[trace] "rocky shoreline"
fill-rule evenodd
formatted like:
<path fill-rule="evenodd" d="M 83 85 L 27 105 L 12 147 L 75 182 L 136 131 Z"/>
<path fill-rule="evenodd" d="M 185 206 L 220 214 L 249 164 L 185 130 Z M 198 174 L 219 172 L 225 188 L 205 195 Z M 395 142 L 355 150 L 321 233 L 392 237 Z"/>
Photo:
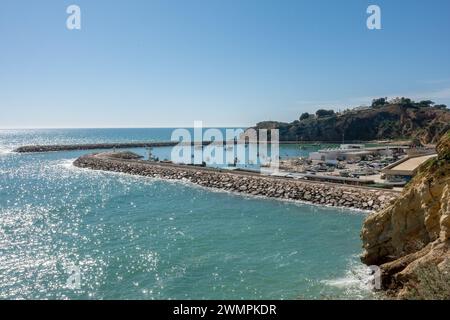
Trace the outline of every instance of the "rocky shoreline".
<path fill-rule="evenodd" d="M 120 159 L 117 155 L 111 158 L 111 154 L 101 153 L 79 157 L 73 164 L 77 167 L 106 171 L 119 172 L 128 174 L 152 177 L 170 180 L 180 180 L 187 181 L 201 186 L 249 195 L 288 200 L 300 201 L 320 205 L 355 209 L 369 211 L 378 210 L 386 206 L 397 198 L 398 192 L 360 187 L 353 187 L 337 184 L 303 181 L 271 176 L 266 176 L 255 173 L 217 169 L 148 161 Z"/>

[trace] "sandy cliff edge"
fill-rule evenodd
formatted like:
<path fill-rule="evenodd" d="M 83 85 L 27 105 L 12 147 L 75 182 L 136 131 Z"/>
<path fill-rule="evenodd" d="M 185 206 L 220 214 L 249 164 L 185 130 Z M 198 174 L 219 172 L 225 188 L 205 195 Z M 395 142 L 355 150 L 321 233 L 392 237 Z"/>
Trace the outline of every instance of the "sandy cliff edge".
<path fill-rule="evenodd" d="M 362 261 L 368 265 L 380 265 L 382 272 L 382 287 L 389 296 L 404 299 L 450 299 L 450 130 L 440 140 L 437 147 L 438 157 L 427 162 L 421 167 L 418 174 L 405 189 L 404 193 L 394 203 L 382 210 L 369 215 L 364 223 L 361 235 L 364 250 Z"/>

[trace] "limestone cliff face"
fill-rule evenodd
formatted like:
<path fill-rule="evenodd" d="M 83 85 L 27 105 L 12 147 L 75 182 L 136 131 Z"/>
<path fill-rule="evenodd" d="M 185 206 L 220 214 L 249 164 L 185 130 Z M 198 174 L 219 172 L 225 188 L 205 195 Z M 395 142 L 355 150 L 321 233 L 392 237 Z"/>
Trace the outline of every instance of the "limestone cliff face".
<path fill-rule="evenodd" d="M 384 289 L 390 293 L 400 298 L 423 298 L 450 297 L 450 148 L 450 130 L 441 139 L 437 147 L 439 158 L 430 160 L 421 167 L 418 174 L 408 186 L 402 195 L 389 206 L 384 209 L 369 216 L 365 221 L 361 235 L 363 241 L 364 253 L 361 260 L 368 265 L 381 265 L 383 277 L 382 281 Z"/>
<path fill-rule="evenodd" d="M 450 110 L 437 108 L 419 108 L 413 105 L 409 106 L 391 104 L 381 107 L 358 110 L 351 110 L 344 113 L 318 118 L 313 116 L 290 123 L 284 123 L 272 121 L 261 122 L 256 125 L 256 129 L 279 129 L 280 141 L 342 141 L 343 137 L 348 141 L 353 140 L 364 141 L 380 139 L 401 139 L 406 138 L 419 140 L 423 143 L 436 143 L 441 136 L 450 128 Z"/>

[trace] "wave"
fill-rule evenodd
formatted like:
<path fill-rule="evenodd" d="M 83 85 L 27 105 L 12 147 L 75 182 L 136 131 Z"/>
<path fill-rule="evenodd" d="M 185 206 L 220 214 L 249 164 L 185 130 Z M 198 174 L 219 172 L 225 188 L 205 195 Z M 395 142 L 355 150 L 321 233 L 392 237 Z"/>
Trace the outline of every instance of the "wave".
<path fill-rule="evenodd" d="M 311 206 L 323 209 L 338 210 L 348 213 L 348 212 L 352 212 L 356 214 L 368 214 L 372 212 L 372 211 L 355 208 L 340 206 L 334 206 L 326 204 L 315 203 L 297 199 L 276 198 L 263 195 L 254 195 L 246 193 L 218 188 L 199 185 L 189 181 L 190 180 L 170 180 L 173 181 L 178 181 L 187 185 L 199 188 L 206 190 L 210 192 L 221 193 L 226 193 L 235 196 L 242 197 L 249 200 L 256 199 L 275 201 L 285 203 L 302 206 L 304 205 Z M 166 181 L 166 179 L 160 179 Z"/>
<path fill-rule="evenodd" d="M 75 158 L 73 159 L 66 159 L 59 161 L 58 160 L 57 166 L 63 167 L 63 168 L 72 170 L 73 169 L 77 169 L 77 167 L 73 165 L 73 162 L 77 159 Z"/>
<path fill-rule="evenodd" d="M 349 297 L 354 297 L 362 299 L 372 298 L 376 298 L 373 288 L 373 276 L 370 268 L 366 266 L 361 263 L 356 261 L 356 257 L 353 257 L 352 261 L 349 264 L 349 266 L 344 276 L 332 279 L 320 281 L 322 284 L 342 290 L 346 293 L 345 295 Z"/>
<path fill-rule="evenodd" d="M 0 146 L 0 155 L 9 154 L 14 153 L 12 148 L 4 147 L 5 146 Z"/>

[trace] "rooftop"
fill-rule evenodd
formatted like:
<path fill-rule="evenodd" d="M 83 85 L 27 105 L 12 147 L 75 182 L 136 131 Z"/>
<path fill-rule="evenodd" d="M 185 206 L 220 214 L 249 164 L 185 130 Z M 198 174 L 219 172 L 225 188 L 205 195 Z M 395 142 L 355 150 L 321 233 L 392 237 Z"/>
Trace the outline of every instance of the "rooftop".
<path fill-rule="evenodd" d="M 394 167 L 390 169 L 393 170 L 403 170 L 412 171 L 419 167 L 422 164 L 431 158 L 432 158 L 436 157 L 436 153 L 431 155 L 422 156 L 418 157 L 410 158 Z"/>
<path fill-rule="evenodd" d="M 418 169 L 418 167 L 428 160 L 432 158 L 436 157 L 436 154 L 427 155 L 416 157 L 406 158 L 406 160 L 401 161 L 386 168 L 383 171 L 388 174 L 407 175 L 414 175 L 416 170 Z"/>

